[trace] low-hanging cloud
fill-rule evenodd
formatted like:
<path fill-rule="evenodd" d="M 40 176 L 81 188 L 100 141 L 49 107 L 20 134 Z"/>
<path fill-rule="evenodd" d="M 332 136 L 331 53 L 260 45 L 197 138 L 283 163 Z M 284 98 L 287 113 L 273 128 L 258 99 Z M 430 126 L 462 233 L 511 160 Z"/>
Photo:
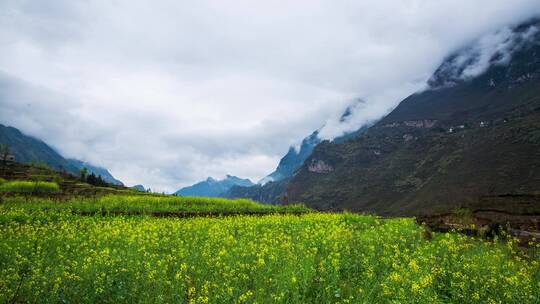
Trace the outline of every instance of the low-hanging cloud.
<path fill-rule="evenodd" d="M 465 81 L 473 78 L 483 73 L 492 65 L 506 65 L 510 60 L 514 53 L 522 48 L 536 36 L 539 31 L 538 27 L 534 26 L 529 27 L 524 30 L 517 30 L 509 25 L 503 28 L 484 35 L 471 45 L 459 50 L 443 63 L 433 78 L 428 81 L 433 88 L 451 86 L 460 81 Z"/>
<path fill-rule="evenodd" d="M 325 123 L 321 136 L 332 138 L 379 118 L 405 97 L 423 86 L 432 72 L 447 55 L 485 33 L 522 21 L 540 13 L 538 0 L 485 0 L 331 1 L 325 0 L 277 1 L 172 1 L 126 1 L 24 1 L 8 0 L 0 2 L 0 120 L 50 143 L 66 156 L 80 158 L 108 168 L 116 176 L 128 184 L 142 183 L 159 191 L 170 191 L 210 176 L 221 177 L 228 173 L 257 180 L 272 171 L 288 148 Z M 341 126 L 334 123 L 351 102 L 360 98 L 366 102 L 355 106 L 354 114 Z"/>
<path fill-rule="evenodd" d="M 538 40 L 534 37 L 540 32 L 537 26 L 528 27 L 523 31 L 507 25 L 501 29 L 486 33 L 473 43 L 455 53 L 439 67 L 435 76 L 428 81 L 428 85 L 423 83 L 412 83 L 404 84 L 409 86 L 405 91 L 411 91 L 418 87 L 422 89 L 446 87 L 454 85 L 460 81 L 466 81 L 484 73 L 491 65 L 504 65 L 508 64 L 514 53 L 530 43 Z M 372 106 L 373 102 L 380 105 L 387 101 L 397 100 L 402 92 L 397 86 L 397 95 L 393 96 L 384 95 L 392 92 L 386 91 L 370 97 L 371 104 L 362 100 L 354 102 L 347 109 L 349 115 L 345 120 L 335 115 L 329 118 L 318 134 L 320 138 L 331 140 L 356 130 L 360 127 L 374 123 L 376 119 L 384 115 L 384 108 Z"/>

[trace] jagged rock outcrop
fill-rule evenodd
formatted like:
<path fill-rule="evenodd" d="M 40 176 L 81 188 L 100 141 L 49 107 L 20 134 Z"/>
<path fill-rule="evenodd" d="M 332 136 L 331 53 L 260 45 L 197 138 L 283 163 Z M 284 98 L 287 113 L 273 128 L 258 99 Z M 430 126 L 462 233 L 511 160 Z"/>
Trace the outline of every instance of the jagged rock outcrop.
<path fill-rule="evenodd" d="M 331 173 L 334 169 L 331 165 L 327 164 L 324 160 L 320 160 L 312 159 L 312 160 L 308 167 L 308 171 L 321 174 Z"/>

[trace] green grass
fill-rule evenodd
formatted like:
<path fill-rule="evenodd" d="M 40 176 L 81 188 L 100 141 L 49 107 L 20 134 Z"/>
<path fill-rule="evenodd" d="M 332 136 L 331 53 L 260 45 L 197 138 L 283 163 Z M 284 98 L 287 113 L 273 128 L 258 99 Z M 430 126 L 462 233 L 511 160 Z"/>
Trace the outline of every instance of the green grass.
<path fill-rule="evenodd" d="M 423 228 L 409 218 L 384 220 L 375 217 L 349 214 L 325 214 L 313 213 L 302 215 L 239 216 L 220 218 L 159 218 L 144 216 L 77 216 L 64 211 L 56 213 L 1 207 L 0 215 L 0 302 L 143 303 L 538 303 L 540 299 L 540 272 L 538 246 L 526 251 L 517 250 L 513 240 L 488 242 L 453 233 L 433 235 L 431 240 L 423 239 Z"/>
<path fill-rule="evenodd" d="M 75 198 L 65 201 L 37 198 L 28 199 L 16 198 L 6 198 L 4 204 L 4 208 L 14 208 L 23 207 L 27 211 L 36 211 L 47 210 L 48 212 L 67 211 L 78 214 L 90 214 L 94 213 L 116 215 L 124 214 L 129 215 L 139 215 L 143 214 L 163 216 L 203 215 L 252 214 L 287 213 L 304 213 L 312 211 L 302 205 L 275 206 L 262 204 L 246 199 L 238 199 L 234 200 L 218 198 L 192 197 L 141 195 L 110 195 L 95 199 Z"/>
<path fill-rule="evenodd" d="M 34 181 L 8 181 L 0 184 L 0 192 L 4 193 L 21 194 L 29 194 L 56 193 L 60 191 L 60 188 L 58 184 L 54 182 Z"/>
<path fill-rule="evenodd" d="M 0 185 L 1 185 L 7 182 L 6 181 L 6 180 L 2 178 L 0 178 Z"/>

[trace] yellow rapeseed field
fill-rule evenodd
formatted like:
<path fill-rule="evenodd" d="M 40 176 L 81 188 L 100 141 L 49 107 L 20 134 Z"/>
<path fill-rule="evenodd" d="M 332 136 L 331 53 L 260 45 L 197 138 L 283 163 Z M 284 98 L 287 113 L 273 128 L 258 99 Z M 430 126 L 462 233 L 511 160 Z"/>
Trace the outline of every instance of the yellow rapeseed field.
<path fill-rule="evenodd" d="M 70 212 L 46 213 L 42 211 L 27 212 L 22 208 L 0 209 L 0 302 L 65 303 L 540 303 L 540 283 L 539 248 L 519 249 L 511 239 L 492 242 L 467 237 L 456 233 L 436 234 L 429 240 L 423 239 L 423 228 L 412 219 L 380 219 L 372 216 L 312 213 L 303 215 L 240 216 L 217 218 L 157 218 L 145 216 L 77 216 Z"/>

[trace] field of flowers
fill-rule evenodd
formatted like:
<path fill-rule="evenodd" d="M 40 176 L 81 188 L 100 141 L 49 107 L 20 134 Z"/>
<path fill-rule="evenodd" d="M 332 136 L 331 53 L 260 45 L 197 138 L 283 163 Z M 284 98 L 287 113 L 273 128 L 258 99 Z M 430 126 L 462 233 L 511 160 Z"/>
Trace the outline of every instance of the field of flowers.
<path fill-rule="evenodd" d="M 540 303 L 540 248 L 519 249 L 511 239 L 492 242 L 470 238 L 456 233 L 427 235 L 412 219 L 380 219 L 375 217 L 349 214 L 324 214 L 249 216 L 178 218 L 161 218 L 146 216 L 78 216 L 67 210 L 52 213 L 41 210 L 29 211 L 23 208 L 1 206 L 0 214 L 0 302 L 139 303 Z"/>
<path fill-rule="evenodd" d="M 62 211 L 70 211 L 75 214 L 90 214 L 117 215 L 121 214 L 128 215 L 184 216 L 195 215 L 261 214 L 276 213 L 293 213 L 297 214 L 310 212 L 311 210 L 302 205 L 275 206 L 262 204 L 246 199 L 232 199 L 197 197 L 186 197 L 155 195 L 110 195 L 99 198 L 74 198 L 67 200 L 58 200 L 34 197 L 30 198 L 16 197 L 4 198 L 3 209 L 23 208 L 28 212 L 45 211 L 54 213 Z"/>

